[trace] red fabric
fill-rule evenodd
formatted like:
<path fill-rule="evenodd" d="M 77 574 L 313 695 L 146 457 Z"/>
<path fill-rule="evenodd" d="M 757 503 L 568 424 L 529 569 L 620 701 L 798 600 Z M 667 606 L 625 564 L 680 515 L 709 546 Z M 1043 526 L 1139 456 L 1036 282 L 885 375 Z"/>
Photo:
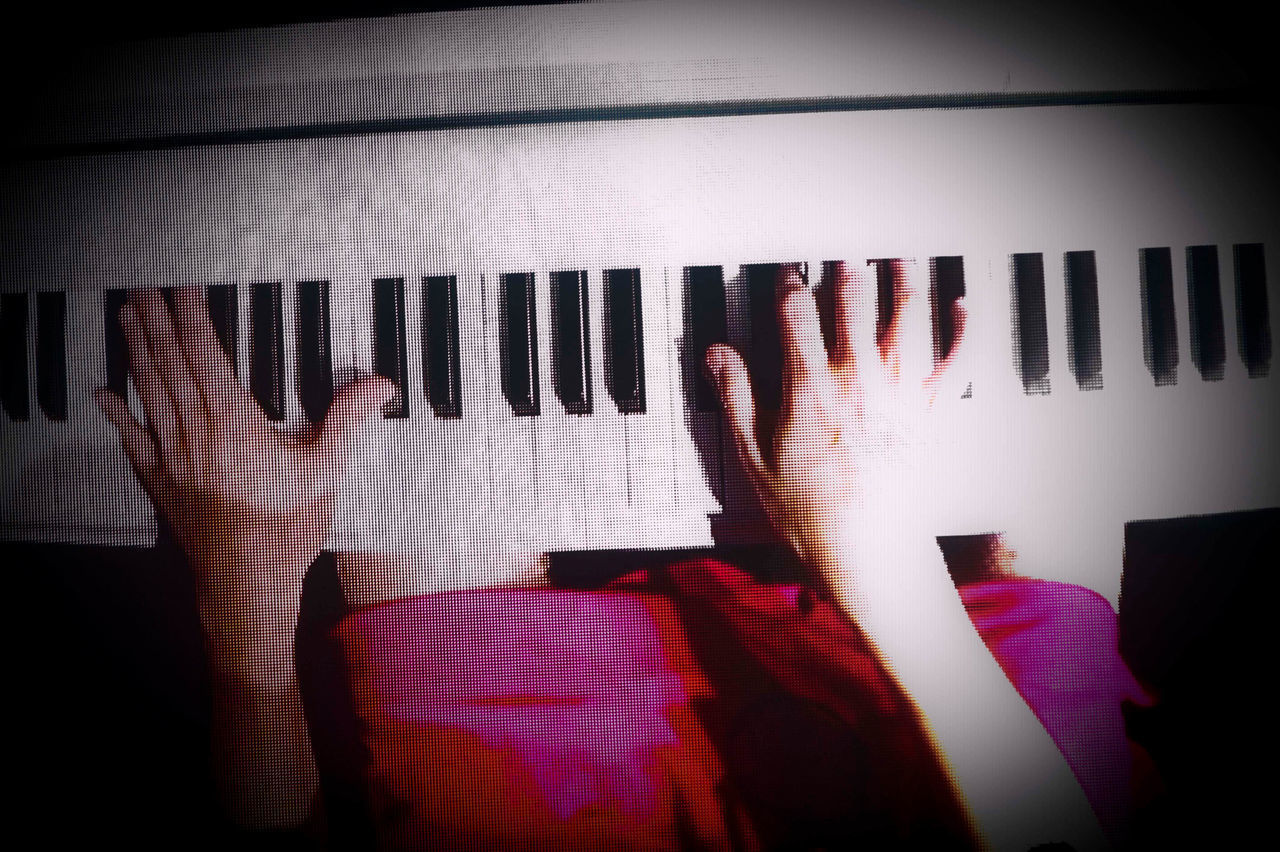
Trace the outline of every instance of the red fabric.
<path fill-rule="evenodd" d="M 674 566 L 660 579 L 633 575 L 603 591 L 484 590 L 448 593 L 396 601 L 356 613 L 339 625 L 369 756 L 369 785 L 382 847 L 391 849 L 540 848 L 600 849 L 821 847 L 861 841 L 926 844 L 932 848 L 967 845 L 958 809 L 900 691 L 843 615 L 823 603 L 802 607 L 798 588 L 759 585 L 722 563 L 703 561 Z M 1114 616 L 1106 602 L 1072 587 L 1032 580 L 966 587 L 961 593 L 976 625 L 1014 683 L 1060 745 L 1103 820 L 1123 817 L 1128 765 L 1118 702 L 1141 695 L 1114 650 Z"/>

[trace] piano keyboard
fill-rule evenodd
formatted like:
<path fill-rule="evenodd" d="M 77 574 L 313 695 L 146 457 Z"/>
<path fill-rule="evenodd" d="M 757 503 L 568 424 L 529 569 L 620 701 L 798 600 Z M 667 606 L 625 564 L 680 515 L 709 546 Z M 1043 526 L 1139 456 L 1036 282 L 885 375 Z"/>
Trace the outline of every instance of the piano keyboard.
<path fill-rule="evenodd" d="M 129 390 L 118 331 L 109 321 L 130 286 L 205 285 L 218 335 L 244 383 L 283 430 L 318 420 L 337 386 L 373 371 L 391 377 L 401 390 L 353 450 L 329 548 L 341 551 L 474 552 L 692 546 L 759 539 L 763 528 L 698 365 L 707 344 L 725 339 L 749 356 L 763 400 L 777 399 L 771 263 L 804 261 L 819 292 L 826 261 L 912 257 L 931 295 L 934 357 L 950 347 L 947 303 L 963 293 L 969 312 L 965 394 L 943 406 L 950 451 L 937 457 L 939 534 L 1027 528 L 1044 545 L 1045 573 L 1118 595 L 1118 534 L 1126 520 L 1277 505 L 1277 383 L 1270 364 L 1279 223 L 1274 199 L 1253 187 L 1274 185 L 1275 159 L 1239 127 L 1227 106 L 1149 106 L 807 114 L 441 130 L 113 154 L 20 164 L 5 171 L 5 248 L 0 268 L 3 536 L 28 540 L 145 544 L 154 534 L 154 518 L 90 392 L 97 386 Z"/>

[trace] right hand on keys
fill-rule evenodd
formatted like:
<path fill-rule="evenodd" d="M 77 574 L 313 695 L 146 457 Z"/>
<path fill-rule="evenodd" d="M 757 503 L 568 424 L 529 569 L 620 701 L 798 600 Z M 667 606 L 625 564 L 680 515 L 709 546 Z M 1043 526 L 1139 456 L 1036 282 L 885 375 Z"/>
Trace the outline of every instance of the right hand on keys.
<path fill-rule="evenodd" d="M 195 287 L 175 290 L 172 314 L 157 289 L 133 291 L 120 316 L 130 358 L 130 372 L 145 412 L 146 427 L 137 421 L 122 398 L 102 388 L 94 394 L 98 405 L 117 429 L 124 449 L 143 487 L 171 528 L 195 570 L 203 615 L 225 611 L 243 618 L 297 610 L 303 576 L 328 536 L 348 445 L 362 421 L 393 395 L 394 385 L 375 376 L 348 384 L 337 394 L 321 427 L 299 437 L 274 430 L 252 395 L 241 386 L 215 335 L 201 291 Z"/>

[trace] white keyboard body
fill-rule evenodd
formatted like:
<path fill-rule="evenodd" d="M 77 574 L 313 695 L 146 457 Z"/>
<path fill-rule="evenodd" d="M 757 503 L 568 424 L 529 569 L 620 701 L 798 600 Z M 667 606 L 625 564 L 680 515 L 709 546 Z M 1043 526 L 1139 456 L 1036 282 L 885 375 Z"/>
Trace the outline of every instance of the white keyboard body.
<path fill-rule="evenodd" d="M 1270 264 L 1265 294 L 1274 314 L 1280 229 L 1277 159 L 1253 123 L 1259 111 L 1232 105 L 1167 104 L 843 111 L 475 126 L 113 151 L 22 161 L 5 167 L 0 289 L 67 292 L 67 418 L 52 422 L 32 397 L 27 422 L 0 413 L 0 535 L 8 539 L 142 545 L 155 539 L 155 519 L 90 391 L 105 384 L 103 290 L 144 286 L 239 284 L 239 375 L 248 376 L 247 284 L 284 282 L 286 430 L 303 426 L 291 359 L 293 283 L 321 279 L 331 282 L 333 371 L 338 385 L 372 369 L 370 287 L 376 277 L 405 278 L 411 416 L 369 424 L 352 450 L 329 548 L 337 551 L 449 554 L 711 545 L 760 539 L 762 522 L 734 466 L 718 415 L 692 411 L 682 389 L 682 268 L 705 263 L 725 266 L 731 343 L 750 345 L 745 305 L 733 286 L 740 263 L 963 255 L 971 396 L 944 406 L 951 451 L 938 458 L 939 535 L 1008 529 L 1041 575 L 1083 583 L 1116 600 L 1125 521 L 1280 506 L 1280 378 L 1248 374 L 1238 346 L 1232 245 L 1261 243 Z M 549 272 L 587 270 L 591 329 L 600 330 L 602 270 L 640 268 L 645 344 L 646 412 L 619 414 L 595 368 L 592 415 L 566 414 L 550 382 Z M 498 387 L 497 281 L 510 272 L 533 272 L 539 309 L 540 416 L 516 417 Z M 462 416 L 437 419 L 423 400 L 419 287 L 424 275 L 457 275 L 461 348 Z M 1008 256 L 1043 252 L 1050 370 L 1048 394 L 1025 394 L 1016 367 Z M 1081 390 L 1069 370 L 1062 254 L 1095 251 L 1101 328 L 1102 388 Z M 1204 382 L 1192 364 L 1185 247 L 1218 246 L 1227 359 L 1222 380 Z M 1157 386 L 1144 363 L 1139 249 L 1171 247 L 1179 358 L 1175 384 Z M 348 596 L 367 601 L 440 584 L 405 575 Z M 599 333 L 591 335 L 592 365 L 604 365 Z"/>

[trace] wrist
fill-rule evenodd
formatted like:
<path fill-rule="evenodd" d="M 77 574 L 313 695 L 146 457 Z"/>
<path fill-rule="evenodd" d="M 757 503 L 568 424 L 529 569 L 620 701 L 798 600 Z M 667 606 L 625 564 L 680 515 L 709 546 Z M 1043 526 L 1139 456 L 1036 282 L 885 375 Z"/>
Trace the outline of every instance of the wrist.
<path fill-rule="evenodd" d="M 198 576 L 197 605 L 205 647 L 212 667 L 216 670 L 240 673 L 257 680 L 281 672 L 292 672 L 294 638 L 300 612 L 301 574 L 294 580 L 294 572 L 263 564 L 251 565 L 240 563 L 220 566 L 218 572 L 201 572 Z"/>
<path fill-rule="evenodd" d="M 935 535 L 925 519 L 903 507 L 882 503 L 873 507 L 851 510 L 827 525 L 823 536 L 812 539 L 811 563 L 828 582 L 833 592 L 852 616 L 869 615 L 874 611 L 900 614 L 928 602 L 933 605 L 959 601 Z"/>

